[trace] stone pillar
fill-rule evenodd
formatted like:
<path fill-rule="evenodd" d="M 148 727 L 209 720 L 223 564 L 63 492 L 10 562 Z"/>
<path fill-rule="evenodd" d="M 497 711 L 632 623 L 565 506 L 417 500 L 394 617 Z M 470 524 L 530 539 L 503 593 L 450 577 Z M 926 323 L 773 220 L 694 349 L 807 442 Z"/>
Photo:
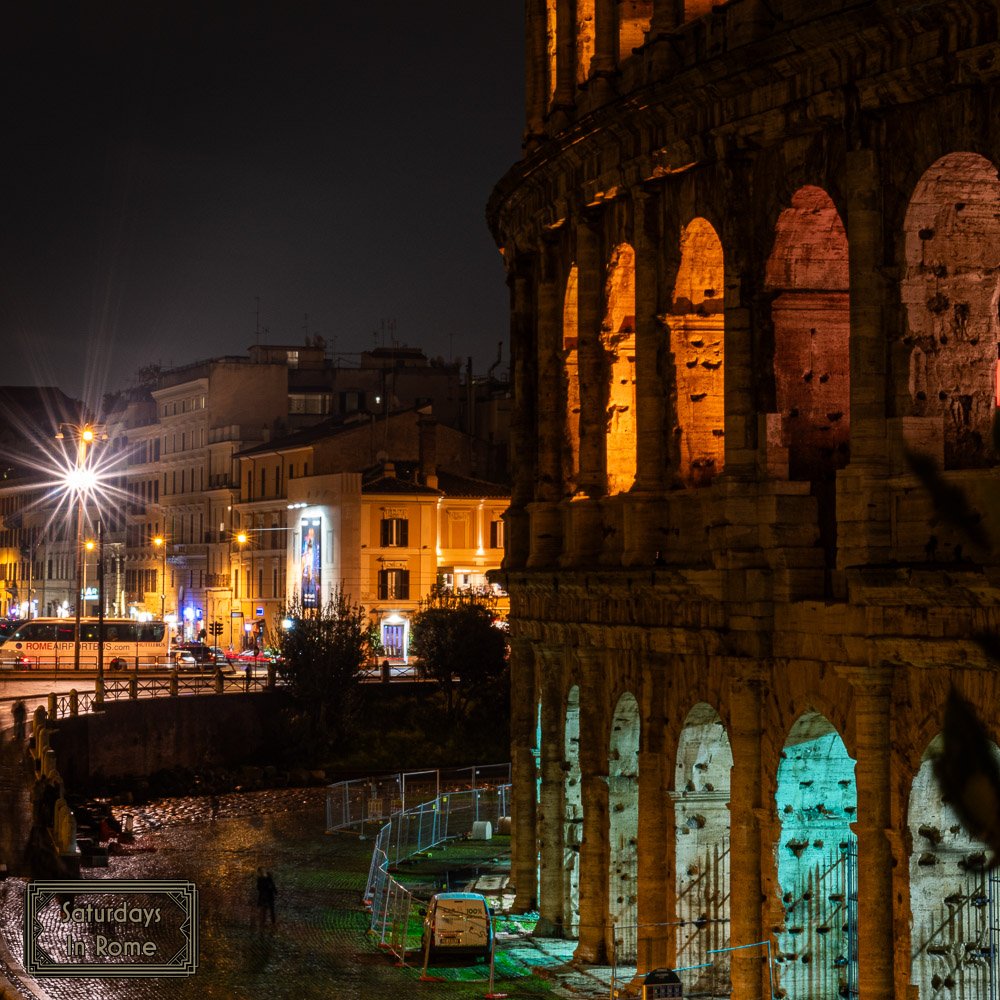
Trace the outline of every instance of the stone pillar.
<path fill-rule="evenodd" d="M 748 168 L 734 165 L 728 200 L 727 219 L 722 236 L 725 256 L 724 341 L 724 414 L 725 448 L 724 476 L 736 480 L 755 479 L 757 459 L 757 419 L 754 407 L 753 380 L 753 336 L 750 294 L 757 278 L 753 259 L 746 249 L 755 245 L 750 229 L 754 220 L 747 206 L 754 203 L 749 191 Z"/>
<path fill-rule="evenodd" d="M 891 776 L 890 711 L 891 671 L 883 667 L 858 667 L 837 670 L 850 680 L 854 693 L 854 718 L 856 762 L 855 779 L 858 797 L 856 830 L 858 851 L 858 937 L 860 1000 L 891 1000 L 893 993 L 893 861 L 891 847 Z"/>
<path fill-rule="evenodd" d="M 541 501 L 556 502 L 563 496 L 561 448 L 567 419 L 567 403 L 562 390 L 562 298 L 559 279 L 561 275 L 557 257 L 558 248 L 544 243 L 539 250 L 539 273 L 537 291 L 537 359 L 538 401 L 536 498 Z"/>
<path fill-rule="evenodd" d="M 535 645 L 535 667 L 541 693 L 541 720 L 542 736 L 540 750 L 541 790 L 536 820 L 539 851 L 539 920 L 533 934 L 542 937 L 563 937 L 564 787 L 565 774 L 562 767 L 564 743 L 564 712 L 562 678 L 562 649 Z"/>
<path fill-rule="evenodd" d="M 655 968 L 673 966 L 675 953 L 672 943 L 675 929 L 666 925 L 674 919 L 676 887 L 675 868 L 675 815 L 669 792 L 671 781 L 670 770 L 664 748 L 664 728 L 647 725 L 644 720 L 661 719 L 664 714 L 664 673 L 649 663 L 642 707 L 641 746 L 639 754 L 639 804 L 637 889 L 638 895 L 638 970 L 640 974 Z"/>
<path fill-rule="evenodd" d="M 653 10 L 649 32 L 651 38 L 661 34 L 669 33 L 677 28 L 683 21 L 683 0 L 653 0 Z"/>
<path fill-rule="evenodd" d="M 524 568 L 529 552 L 528 522 L 526 508 L 533 498 L 536 473 L 536 450 L 535 433 L 537 406 L 536 351 L 534 321 L 534 289 L 531 258 L 522 254 L 511 266 L 508 278 L 511 300 L 511 353 L 512 389 L 514 409 L 511 422 L 510 443 L 512 453 L 518 456 L 512 489 L 511 506 L 505 516 L 505 522 L 508 527 L 504 565 L 506 569 Z"/>
<path fill-rule="evenodd" d="M 665 352 L 665 334 L 658 317 L 659 302 L 658 265 L 660 253 L 659 194 L 640 192 L 634 198 L 636 369 L 636 421 L 637 457 L 636 490 L 642 492 L 660 492 L 666 487 L 667 444 L 666 407 L 667 388 L 664 376 Z"/>
<path fill-rule="evenodd" d="M 515 638 L 511 640 L 510 658 L 512 702 L 511 709 L 512 816 L 511 873 L 516 891 L 513 910 L 520 913 L 535 910 L 537 905 L 536 772 L 533 750 L 535 738 L 535 693 L 534 658 L 529 641 Z"/>
<path fill-rule="evenodd" d="M 847 152 L 847 229 L 849 236 L 850 310 L 850 349 L 851 463 L 882 467 L 887 460 L 886 433 L 886 399 L 887 353 L 883 309 L 886 296 L 886 284 L 879 271 L 882 260 L 882 221 L 881 186 L 875 153 L 871 149 Z"/>
<path fill-rule="evenodd" d="M 580 854 L 579 923 L 579 942 L 573 958 L 584 963 L 606 963 L 609 959 L 609 889 L 608 744 L 609 736 L 605 719 L 604 675 L 606 667 L 603 656 L 596 650 L 578 650 L 582 677 L 580 703 L 580 758 L 583 810 L 583 835 Z"/>
<path fill-rule="evenodd" d="M 591 61 L 590 72 L 591 77 L 601 77 L 605 81 L 616 72 L 618 63 L 619 33 L 617 0 L 595 0 L 595 39 L 594 54 Z"/>
<path fill-rule="evenodd" d="M 607 488 L 606 462 L 607 384 L 607 361 L 601 339 L 605 275 L 599 234 L 593 222 L 580 219 L 576 234 L 578 278 L 578 347 L 580 395 L 579 491 L 590 497 L 604 496 Z"/>
<path fill-rule="evenodd" d="M 527 0 L 525 22 L 526 124 L 524 140 L 526 148 L 531 146 L 544 135 L 544 125 L 549 91 L 547 47 L 547 0 Z"/>
<path fill-rule="evenodd" d="M 733 762 L 730 784 L 730 895 L 731 944 L 735 945 L 759 942 L 765 937 L 762 925 L 762 853 L 773 849 L 771 844 L 762 845 L 759 818 L 763 806 L 761 775 L 761 683 L 758 677 L 734 676 L 729 685 L 730 721 L 730 740 Z M 749 949 L 731 952 L 732 996 L 747 1000 L 760 1000 L 769 994 L 767 956 L 765 949 Z"/>
<path fill-rule="evenodd" d="M 565 112 L 571 111 L 574 105 L 576 92 L 576 42 L 575 3 L 570 0 L 557 0 L 557 9 L 556 30 L 557 34 L 556 55 L 556 81 L 553 104 Z"/>

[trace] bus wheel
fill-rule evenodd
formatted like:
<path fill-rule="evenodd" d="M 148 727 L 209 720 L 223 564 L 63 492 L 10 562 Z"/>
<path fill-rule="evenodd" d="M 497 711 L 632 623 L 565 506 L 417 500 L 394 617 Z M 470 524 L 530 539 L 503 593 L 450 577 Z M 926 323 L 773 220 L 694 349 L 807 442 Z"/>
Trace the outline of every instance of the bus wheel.
<path fill-rule="evenodd" d="M 124 670 L 128 668 L 123 658 L 114 658 L 110 664 L 110 669 L 114 671 Z"/>

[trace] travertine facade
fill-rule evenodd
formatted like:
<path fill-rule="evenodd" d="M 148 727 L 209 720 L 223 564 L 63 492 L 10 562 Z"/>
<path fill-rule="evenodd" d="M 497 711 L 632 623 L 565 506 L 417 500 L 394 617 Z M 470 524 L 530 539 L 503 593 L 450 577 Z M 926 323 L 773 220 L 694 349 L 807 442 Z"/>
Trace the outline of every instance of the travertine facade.
<path fill-rule="evenodd" d="M 1000 682 L 973 634 L 1000 630 L 1000 473 L 991 427 L 997 405 L 1000 279 L 1000 7 L 995 0 L 633 0 L 527 0 L 527 126 L 524 158 L 496 187 L 488 219 L 505 258 L 511 297 L 516 470 L 505 557 L 512 611 L 515 874 L 519 907 L 540 906 L 540 931 L 577 937 L 579 960 L 626 959 L 645 967 L 707 965 L 685 983 L 748 1000 L 774 993 L 795 998 L 981 997 L 1000 981 L 987 923 L 999 893 L 929 776 L 949 684 L 977 705 L 995 741 L 1000 733 Z M 906 451 L 933 456 L 994 542 L 976 545 L 939 515 L 906 461 Z"/>

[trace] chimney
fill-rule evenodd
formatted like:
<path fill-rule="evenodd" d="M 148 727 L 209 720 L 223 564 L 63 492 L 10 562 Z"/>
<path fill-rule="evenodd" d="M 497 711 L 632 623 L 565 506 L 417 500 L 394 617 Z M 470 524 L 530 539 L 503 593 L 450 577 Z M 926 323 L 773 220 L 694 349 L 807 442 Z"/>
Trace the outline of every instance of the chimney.
<path fill-rule="evenodd" d="M 419 422 L 419 453 L 420 475 L 422 482 L 427 486 L 434 489 L 438 487 L 436 444 L 436 420 L 430 415 L 421 415 Z"/>

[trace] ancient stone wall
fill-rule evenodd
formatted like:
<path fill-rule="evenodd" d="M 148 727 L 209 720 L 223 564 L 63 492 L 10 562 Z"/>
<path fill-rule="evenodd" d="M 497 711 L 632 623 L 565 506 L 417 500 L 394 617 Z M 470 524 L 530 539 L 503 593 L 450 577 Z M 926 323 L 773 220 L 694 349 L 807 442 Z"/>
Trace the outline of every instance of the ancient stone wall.
<path fill-rule="evenodd" d="M 975 635 L 1000 633 L 1000 458 L 991 432 L 999 395 L 1000 9 L 994 0 L 731 0 L 727 3 L 527 0 L 528 73 L 525 157 L 498 185 L 487 212 L 510 279 L 516 466 L 505 565 L 511 598 L 515 854 L 517 905 L 541 907 L 540 931 L 577 937 L 580 961 L 627 957 L 641 968 L 697 964 L 719 948 L 770 942 L 771 970 L 763 948 L 732 951 L 689 987 L 745 998 L 780 997 L 975 998 L 1000 977 L 996 953 L 981 949 L 992 884 L 928 775 L 951 684 L 978 707 L 994 741 L 1000 734 L 1000 682 Z M 966 496 L 973 532 L 955 526 L 912 472 L 907 452 L 935 460 L 947 487 Z"/>

